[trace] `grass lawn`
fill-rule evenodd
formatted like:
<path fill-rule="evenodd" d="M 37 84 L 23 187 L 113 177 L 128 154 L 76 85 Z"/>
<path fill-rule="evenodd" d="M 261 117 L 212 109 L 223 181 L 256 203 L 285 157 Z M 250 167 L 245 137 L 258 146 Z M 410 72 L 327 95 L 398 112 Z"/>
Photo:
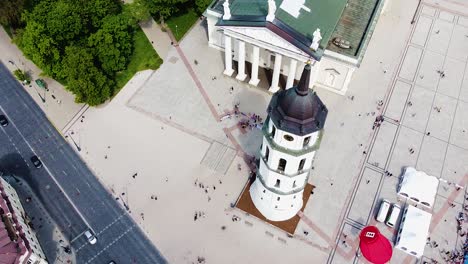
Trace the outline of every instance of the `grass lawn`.
<path fill-rule="evenodd" d="M 184 13 L 176 14 L 175 14 L 167 20 L 165 21 L 171 30 L 178 41 L 182 38 L 185 34 L 199 18 L 199 15 L 195 12 L 194 8 L 188 8 Z"/>
<path fill-rule="evenodd" d="M 134 50 L 129 63 L 126 70 L 117 73 L 116 78 L 116 83 L 117 87 L 113 94 L 116 95 L 119 91 L 133 76 L 136 72 L 148 69 L 157 70 L 163 61 L 156 52 L 142 30 L 138 28 L 134 35 Z"/>

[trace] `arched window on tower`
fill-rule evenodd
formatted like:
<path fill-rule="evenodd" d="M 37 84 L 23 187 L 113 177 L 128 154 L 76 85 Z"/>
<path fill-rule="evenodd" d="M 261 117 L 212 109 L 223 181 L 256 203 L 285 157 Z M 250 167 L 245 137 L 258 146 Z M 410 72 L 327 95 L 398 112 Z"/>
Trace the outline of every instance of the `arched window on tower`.
<path fill-rule="evenodd" d="M 305 158 L 301 160 L 299 164 L 298 171 L 302 171 L 304 168 L 306 159 Z"/>
<path fill-rule="evenodd" d="M 309 136 L 305 138 L 304 137 L 303 146 L 304 147 L 308 146 L 310 142 L 311 136 Z"/>
<path fill-rule="evenodd" d="M 269 148 L 270 147 L 266 146 L 265 159 L 267 162 L 269 158 Z"/>
<path fill-rule="evenodd" d="M 286 166 L 286 162 L 287 163 L 285 159 L 280 159 L 279 162 L 278 166 L 278 170 L 281 172 L 284 172 Z"/>
<path fill-rule="evenodd" d="M 276 183 L 274 187 L 279 188 L 280 186 L 280 180 L 278 179 L 277 178 Z"/>
<path fill-rule="evenodd" d="M 292 187 L 295 188 L 297 187 L 296 182 L 294 179 Z"/>
<path fill-rule="evenodd" d="M 272 138 L 274 138 L 276 131 L 276 129 L 274 125 L 273 124 L 271 134 Z"/>

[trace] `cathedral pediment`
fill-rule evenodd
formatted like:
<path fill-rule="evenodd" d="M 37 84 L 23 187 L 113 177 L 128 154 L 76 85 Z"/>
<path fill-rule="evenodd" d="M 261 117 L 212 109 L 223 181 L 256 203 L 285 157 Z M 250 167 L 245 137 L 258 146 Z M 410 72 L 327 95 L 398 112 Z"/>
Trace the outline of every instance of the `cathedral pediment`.
<path fill-rule="evenodd" d="M 270 30 L 266 28 L 256 27 L 231 27 L 225 27 L 224 30 L 225 34 L 232 35 L 238 38 L 256 45 L 261 46 L 267 49 L 274 50 L 281 50 L 284 52 L 291 52 L 291 53 L 309 58 L 311 56 L 305 52 L 294 45 L 280 36 Z"/>

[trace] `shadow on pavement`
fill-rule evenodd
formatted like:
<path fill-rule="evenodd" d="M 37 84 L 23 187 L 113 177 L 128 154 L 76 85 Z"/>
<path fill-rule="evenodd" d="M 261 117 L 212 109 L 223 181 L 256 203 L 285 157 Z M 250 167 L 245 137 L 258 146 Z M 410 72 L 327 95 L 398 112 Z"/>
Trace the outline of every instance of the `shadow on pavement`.
<path fill-rule="evenodd" d="M 28 166 L 25 162 L 22 156 L 17 153 L 12 153 L 0 157 L 0 171 L 4 180 L 8 182 L 16 191 L 26 214 L 24 221 L 34 230 L 49 263 L 74 263 L 75 257 L 71 254 L 67 254 L 63 249 L 70 245 L 69 238 L 66 238 L 58 224 L 52 219 L 45 207 L 43 201 L 43 195 L 40 190 L 40 184 L 33 176 Z"/>

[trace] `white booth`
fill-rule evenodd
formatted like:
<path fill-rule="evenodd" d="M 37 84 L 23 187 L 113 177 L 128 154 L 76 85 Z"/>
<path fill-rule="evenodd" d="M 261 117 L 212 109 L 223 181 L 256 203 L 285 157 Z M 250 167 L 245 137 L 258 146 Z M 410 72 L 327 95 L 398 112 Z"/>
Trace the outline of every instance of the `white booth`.
<path fill-rule="evenodd" d="M 439 181 L 436 177 L 427 175 L 426 173 L 417 170 L 411 167 L 407 167 L 406 169 L 399 187 L 398 195 L 403 198 L 408 199 L 412 201 L 422 205 L 430 209 L 433 207 L 434 202 L 436 195 L 438 187 Z"/>
<path fill-rule="evenodd" d="M 398 231 L 395 247 L 401 250 L 418 258 L 422 256 L 424 252 L 425 247 L 429 233 L 429 229 L 432 215 L 429 213 L 410 205 L 407 206 L 403 212 L 400 227 Z"/>

